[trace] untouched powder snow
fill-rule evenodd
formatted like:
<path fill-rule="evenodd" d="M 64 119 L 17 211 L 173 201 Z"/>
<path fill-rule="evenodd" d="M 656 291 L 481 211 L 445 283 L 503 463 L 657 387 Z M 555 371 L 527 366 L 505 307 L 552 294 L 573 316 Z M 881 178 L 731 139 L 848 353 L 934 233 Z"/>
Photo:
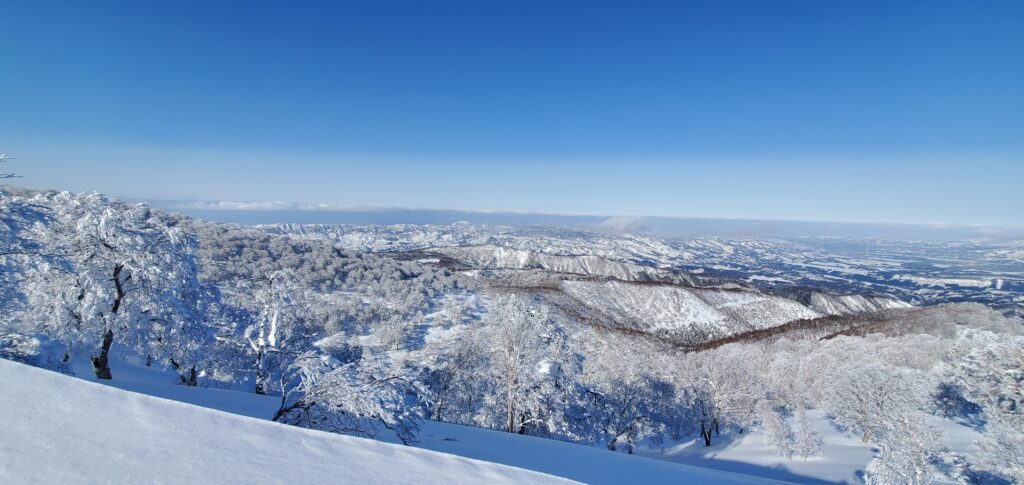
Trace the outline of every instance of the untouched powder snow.
<path fill-rule="evenodd" d="M 726 471 L 609 451 L 605 449 L 546 439 L 436 422 L 424 422 L 422 428 L 419 446 L 434 450 L 536 470 L 593 484 L 664 483 L 727 484 L 749 484 L 782 483 L 774 480 Z"/>
<path fill-rule="evenodd" d="M 555 483 L 567 480 L 526 470 L 421 449 L 303 429 L 119 390 L 55 373 L 0 359 L 0 417 L 0 483 L 425 483 Z"/>

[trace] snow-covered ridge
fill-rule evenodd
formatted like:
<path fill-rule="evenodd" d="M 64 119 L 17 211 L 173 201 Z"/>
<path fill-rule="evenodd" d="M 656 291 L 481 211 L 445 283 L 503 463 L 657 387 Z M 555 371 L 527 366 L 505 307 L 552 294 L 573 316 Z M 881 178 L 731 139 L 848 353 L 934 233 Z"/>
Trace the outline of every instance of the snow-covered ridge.
<path fill-rule="evenodd" d="M 847 315 L 872 312 L 881 310 L 913 307 L 908 303 L 891 298 L 877 297 L 871 297 L 860 295 L 829 295 L 824 293 L 816 292 L 811 295 L 807 305 L 814 310 L 826 315 Z"/>
<path fill-rule="evenodd" d="M 547 258 L 551 257 L 593 256 L 611 263 L 641 266 L 660 278 L 664 270 L 693 279 L 699 275 L 711 281 L 731 280 L 766 290 L 782 287 L 811 287 L 828 294 L 884 296 L 919 306 L 959 301 L 974 301 L 1003 309 L 1010 315 L 1024 292 L 1023 241 L 904 241 L 858 238 L 766 238 L 735 236 L 701 236 L 683 240 L 663 239 L 645 235 L 596 233 L 545 226 L 508 227 L 460 223 L 448 225 L 418 225 L 410 224 L 383 226 L 351 225 L 284 224 L 261 226 L 264 231 L 304 238 L 322 240 L 344 249 L 377 252 L 436 251 L 440 248 L 491 247 L 527 252 L 552 268 L 580 266 L 584 263 Z M 500 260 L 495 256 L 473 254 L 470 260 Z M 843 312 L 855 310 L 860 303 L 849 301 L 839 306 L 850 306 Z M 616 268 L 612 273 L 629 274 L 632 270 Z"/>
<path fill-rule="evenodd" d="M 28 483 L 336 483 L 340 480 L 351 483 L 567 483 L 571 481 L 537 472 L 426 450 L 300 428 L 235 415 L 120 390 L 0 359 L 0 379 L 5 389 L 0 395 L 0 412 L 4 422 L 0 450 L 0 483 Z"/>
<path fill-rule="evenodd" d="M 695 289 L 664 285 L 639 285 L 617 282 L 605 282 L 564 281 L 561 287 L 568 295 L 606 316 L 618 326 L 665 336 L 674 341 L 690 345 L 698 344 L 738 333 L 777 326 L 794 320 L 816 318 L 821 314 L 797 302 L 782 297 L 747 291 L 729 291 L 713 289 Z"/>
<path fill-rule="evenodd" d="M 614 278 L 627 281 L 665 281 L 692 285 L 696 284 L 693 278 L 683 273 L 621 261 L 611 260 L 595 255 L 556 255 L 490 245 L 480 246 L 446 247 L 431 250 L 477 269 L 542 269 L 558 273 L 601 276 Z"/>

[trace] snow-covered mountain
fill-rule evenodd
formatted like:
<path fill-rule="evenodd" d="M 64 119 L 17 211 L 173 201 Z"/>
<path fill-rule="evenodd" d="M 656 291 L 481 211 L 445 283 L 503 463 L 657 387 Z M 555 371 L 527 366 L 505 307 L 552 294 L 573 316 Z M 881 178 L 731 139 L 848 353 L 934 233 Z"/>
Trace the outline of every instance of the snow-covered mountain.
<path fill-rule="evenodd" d="M 729 261 L 750 264 L 764 259 L 751 255 L 783 247 L 798 251 L 792 243 L 749 240 L 700 239 L 683 242 L 660 240 L 644 236 L 599 234 L 544 227 L 514 228 L 456 224 L 448 226 L 374 226 L 280 225 L 262 227 L 270 233 L 327 242 L 343 249 L 369 251 L 441 265 L 456 271 L 470 272 L 496 288 L 533 294 L 573 316 L 596 325 L 649 333 L 679 344 L 696 345 L 742 333 L 781 325 L 792 321 L 910 307 L 908 303 L 881 294 L 841 293 L 786 284 L 770 284 L 757 278 L 735 279 L 707 276 L 707 268 L 693 266 L 702 261 L 712 261 L 715 255 L 724 258 L 711 265 L 716 268 Z"/>
<path fill-rule="evenodd" d="M 644 480 L 623 472 L 637 467 L 633 453 L 662 457 L 670 455 L 705 463 L 732 440 L 753 453 L 750 435 L 763 441 L 761 464 L 744 470 L 759 476 L 799 480 L 802 472 L 827 480 L 888 482 L 904 474 L 979 481 L 992 476 L 1018 478 L 1020 406 L 1008 406 L 1022 365 L 1022 322 L 999 304 L 966 303 L 913 306 L 892 296 L 905 288 L 918 304 L 928 292 L 989 297 L 1016 294 L 1012 265 L 977 262 L 992 253 L 967 244 L 928 249 L 916 259 L 917 243 L 869 245 L 872 255 L 851 256 L 867 247 L 813 246 L 822 242 L 709 238 L 678 241 L 541 228 L 445 227 L 246 227 L 212 224 L 108 199 L 100 195 L 0 189 L 0 357 L 148 393 L 301 427 L 452 452 L 590 482 Z M 33 409 L 44 416 L 23 419 L 55 439 L 51 423 L 74 430 L 74 423 L 46 417 L 54 412 L 130 434 L 132 422 L 180 441 L 180 434 L 162 431 L 147 408 L 178 417 L 186 413 L 148 400 L 101 398 L 101 408 L 118 408 L 124 423 L 109 423 L 112 413 L 76 403 L 95 400 L 74 385 L 55 385 L 40 391 L 60 397 Z M 945 440 L 928 422 L 953 419 L 975 427 L 985 448 L 973 457 L 948 451 Z M 794 465 L 794 455 L 812 461 L 823 452 L 819 437 L 831 435 L 830 461 L 856 447 L 839 472 Z M 260 427 L 238 433 L 259 455 L 282 429 Z M 643 465 L 651 481 L 671 481 L 697 472 Z M 116 443 L 109 449 L 145 463 L 156 451 Z M 86 473 L 103 473 L 97 453 L 45 444 L 86 458 Z M 29 432 L 25 429 L 0 436 L 0 458 Z M 224 418 L 193 411 L 196 426 L 215 428 Z M 291 433 L 280 441 L 300 448 L 319 439 Z M 241 450 L 197 433 L 233 460 Z M 42 398 L 27 391 L 3 403 L 16 407 Z M 4 460 L 1 470 L 32 478 L 41 476 Z M 980 272 L 1000 275 L 991 286 L 962 284 L 984 279 Z M 133 479 L 140 470 L 129 465 L 111 480 Z M 410 455 L 410 463 L 433 460 L 447 468 L 447 458 Z M 74 433 L 103 436 L 94 426 Z M 19 455 L 26 464 L 48 455 L 38 455 Z M 351 460 L 380 462 L 365 453 Z M 337 443 L 323 446 L 347 457 Z M 863 446 L 845 446 L 854 434 Z"/>
<path fill-rule="evenodd" d="M 727 237 L 722 236 L 664 239 L 642 235 L 597 233 L 544 226 L 511 227 L 469 224 L 365 226 L 354 225 L 278 224 L 261 227 L 273 233 L 326 241 L 339 247 L 370 252 L 434 251 L 452 255 L 477 267 L 499 268 L 526 267 L 628 278 L 711 283 L 724 280 L 769 291 L 807 287 L 826 294 L 882 296 L 910 303 L 927 305 L 971 300 L 999 308 L 1009 314 L 1020 314 L 1024 299 L 1024 241 L 925 241 L 808 237 L 783 238 Z M 838 305 L 850 311 L 863 307 L 863 302 L 848 301 Z M 826 307 L 814 307 L 829 313 L 841 310 L 831 301 Z"/>

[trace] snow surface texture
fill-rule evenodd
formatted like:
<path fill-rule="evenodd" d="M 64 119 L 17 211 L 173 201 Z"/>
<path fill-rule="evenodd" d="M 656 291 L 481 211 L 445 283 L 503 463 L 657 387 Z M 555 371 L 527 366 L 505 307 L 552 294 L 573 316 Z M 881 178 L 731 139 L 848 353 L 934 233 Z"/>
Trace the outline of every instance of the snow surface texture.
<path fill-rule="evenodd" d="M 552 483 L 569 481 L 535 472 L 420 449 L 292 427 L 115 389 L 0 359 L 0 380 L 5 391 L 0 394 L 0 413 L 4 421 L 0 442 L 0 483 L 22 483 L 500 483 Z"/>
<path fill-rule="evenodd" d="M 303 429 L 125 391 L 0 359 L 0 415 L 4 416 L 3 432 L 0 436 L 0 483 L 524 483 L 570 483 L 565 477 L 590 483 L 664 483 L 675 482 L 737 484 L 773 483 L 766 479 L 634 456 L 569 443 L 434 422 L 424 422 L 420 446 L 441 452 Z M 244 393 L 150 383 L 146 392 L 156 390 L 175 399 L 194 400 L 213 407 L 228 405 L 232 399 L 212 399 L 207 395 L 244 397 Z M 230 406 L 253 416 L 273 409 L 274 397 L 253 395 L 245 404 Z"/>

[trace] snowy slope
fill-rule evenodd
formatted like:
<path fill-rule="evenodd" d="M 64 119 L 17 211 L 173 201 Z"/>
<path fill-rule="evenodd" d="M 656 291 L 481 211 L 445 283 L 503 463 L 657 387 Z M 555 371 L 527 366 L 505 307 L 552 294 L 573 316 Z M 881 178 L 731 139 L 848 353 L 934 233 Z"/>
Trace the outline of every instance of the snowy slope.
<path fill-rule="evenodd" d="M 828 295 L 823 293 L 815 292 L 810 297 L 808 306 L 823 314 L 830 315 L 848 315 L 862 313 L 867 313 L 880 310 L 903 308 L 912 308 L 910 304 L 895 299 L 879 297 L 870 297 L 859 295 Z"/>
<path fill-rule="evenodd" d="M 554 483 L 565 479 L 516 468 L 431 451 L 298 428 L 123 391 L 0 359 L 0 416 L 4 416 L 0 440 L 0 483 L 401 483 Z"/>
<path fill-rule="evenodd" d="M 664 334 L 681 343 L 696 344 L 746 331 L 774 327 L 794 320 L 814 318 L 822 315 L 795 301 L 780 297 L 756 292 L 685 288 L 676 286 L 653 286 L 614 282 L 563 281 L 560 289 L 590 308 L 601 313 L 617 326 L 644 331 Z"/>
<path fill-rule="evenodd" d="M 0 414 L 5 420 L 0 440 L 0 483 L 410 483 L 544 483 L 567 482 L 566 478 L 596 484 L 634 481 L 648 483 L 681 481 L 729 484 L 773 483 L 762 478 L 629 455 L 569 443 L 435 422 L 424 422 L 417 448 L 303 429 L 208 409 L 225 407 L 255 416 L 271 411 L 275 397 L 147 382 L 158 374 L 142 368 L 130 380 L 116 385 L 200 403 L 203 407 L 146 396 L 0 359 Z M 118 367 L 123 376 L 131 366 Z"/>
<path fill-rule="evenodd" d="M 526 468 L 593 484 L 658 483 L 690 483 L 745 484 L 778 483 L 774 480 L 704 467 L 696 462 L 689 466 L 664 460 L 612 452 L 605 449 L 534 437 L 498 432 L 477 428 L 428 421 L 423 427 L 420 446 L 439 451 Z"/>

